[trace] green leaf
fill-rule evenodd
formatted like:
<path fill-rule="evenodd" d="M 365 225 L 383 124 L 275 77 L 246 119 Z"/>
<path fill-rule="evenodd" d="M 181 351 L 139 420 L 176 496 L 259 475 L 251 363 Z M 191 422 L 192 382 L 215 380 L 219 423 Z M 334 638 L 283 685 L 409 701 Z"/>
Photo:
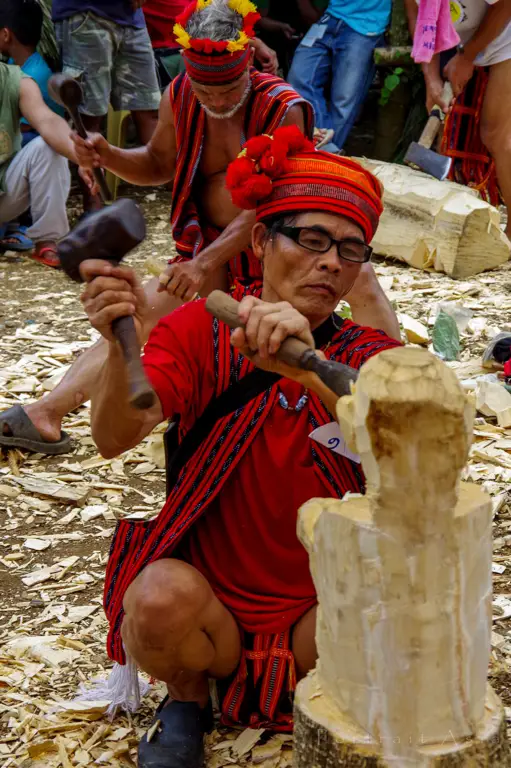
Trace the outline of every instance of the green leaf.
<path fill-rule="evenodd" d="M 399 85 L 400 81 L 399 75 L 393 74 L 387 76 L 384 82 L 384 86 L 390 91 L 392 91 Z"/>
<path fill-rule="evenodd" d="M 404 69 L 400 67 L 397 68 L 396 67 L 394 71 L 396 75 L 401 75 L 404 71 Z"/>
<path fill-rule="evenodd" d="M 438 315 L 433 330 L 432 335 L 433 347 L 436 353 L 443 359 L 447 361 L 453 361 L 458 359 L 460 348 L 460 343 L 459 332 L 454 318 L 447 314 L 441 311 Z"/>

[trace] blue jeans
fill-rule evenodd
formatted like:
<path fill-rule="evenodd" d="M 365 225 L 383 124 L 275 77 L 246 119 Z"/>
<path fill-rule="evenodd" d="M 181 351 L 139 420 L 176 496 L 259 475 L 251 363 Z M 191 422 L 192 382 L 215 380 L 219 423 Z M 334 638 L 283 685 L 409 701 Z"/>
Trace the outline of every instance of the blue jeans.
<path fill-rule="evenodd" d="M 374 76 L 374 68 L 373 53 L 375 48 L 382 44 L 383 35 L 371 36 L 362 35 L 355 31 L 344 22 L 325 13 L 318 23 L 312 26 L 296 50 L 288 77 L 288 81 L 297 92 L 314 106 L 317 128 L 334 128 L 334 141 L 337 146 L 342 148 L 364 101 Z M 327 104 L 326 92 L 330 83 L 330 98 Z"/>

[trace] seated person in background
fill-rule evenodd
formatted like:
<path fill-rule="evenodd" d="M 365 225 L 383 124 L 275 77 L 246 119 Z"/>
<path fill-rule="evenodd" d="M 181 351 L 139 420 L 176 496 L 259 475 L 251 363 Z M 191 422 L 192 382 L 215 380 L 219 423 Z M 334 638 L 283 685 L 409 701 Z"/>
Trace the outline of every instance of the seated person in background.
<path fill-rule="evenodd" d="M 48 81 L 52 73 L 44 58 L 35 50 L 40 41 L 43 22 L 43 12 L 37 0 L 1 0 L 0 5 L 0 54 L 8 57 L 8 63 L 18 65 L 26 75 L 36 82 L 48 107 L 63 117 L 65 111 L 48 96 Z M 10 222 L 5 228 L 5 232 L 0 242 L 0 249 L 19 251 L 27 251 L 33 249 L 33 243 L 26 235 L 27 228 L 22 226 L 17 222 Z M 39 135 L 37 131 L 30 126 L 25 118 L 21 118 L 20 126 L 22 135 L 22 148 Z"/>
<path fill-rule="evenodd" d="M 330 0 L 327 10 L 318 22 L 312 25 L 296 50 L 288 78 L 291 85 L 313 105 L 318 127 L 334 130 L 333 141 L 341 150 L 359 113 L 373 79 L 375 70 L 373 58 L 374 49 L 384 43 L 383 35 L 389 22 L 391 10 L 391 0 Z M 301 0 L 301 2 L 310 4 L 310 0 Z"/>
<path fill-rule="evenodd" d="M 148 143 L 156 127 L 160 95 L 154 57 L 141 6 L 143 0 L 61 0 L 53 0 L 52 10 L 58 44 L 61 52 L 63 71 L 79 79 L 84 91 L 84 101 L 80 109 L 87 131 L 99 131 L 111 103 L 114 109 L 131 111 L 140 143 L 144 145 Z M 87 186 L 82 184 L 84 212 L 101 207 L 99 196 L 92 197 Z"/>
<path fill-rule="evenodd" d="M 65 120 L 50 110 L 43 101 L 39 87 L 16 66 L 0 63 L 0 226 L 17 218 L 30 207 L 33 222 L 27 233 L 36 246 L 30 257 L 47 266 L 60 267 L 55 243 L 69 231 L 66 207 L 70 186 L 70 174 L 66 158 L 76 162 L 76 157 L 70 129 Z M 25 117 L 28 122 L 40 135 L 21 149 L 20 118 Z"/>
<path fill-rule="evenodd" d="M 106 339 L 109 351 L 92 393 L 92 432 L 101 453 L 110 458 L 138 444 L 159 422 L 179 416 L 184 433 L 191 429 L 210 402 L 248 376 L 260 382 L 250 401 L 211 425 L 195 455 L 186 462 L 158 518 L 145 526 L 123 520 L 117 528 L 106 573 L 105 608 L 110 624 L 107 652 L 116 662 L 135 664 L 167 685 L 169 693 L 155 715 L 160 722 L 150 742 L 143 738 L 139 747 L 139 768 L 203 768 L 203 735 L 213 725 L 207 678 L 221 679 L 219 688 L 223 724 L 291 730 L 293 686 L 315 665 L 316 596 L 307 556 L 296 535 L 297 509 L 313 496 L 341 498 L 348 492 L 363 492 L 364 480 L 358 463 L 310 439 L 311 430 L 333 423 L 337 398 L 315 375 L 279 363 L 274 356 L 285 338 L 294 335 L 329 358 L 357 368 L 376 353 L 400 345 L 383 332 L 363 327 L 334 314 L 340 299 L 348 293 L 371 254 L 370 244 L 382 210 L 380 182 L 356 162 L 317 151 L 295 126 L 276 129 L 274 137 L 256 137 L 247 143 L 247 155 L 235 161 L 227 173 L 235 204 L 258 209 L 251 239 L 255 255 L 263 264 L 262 297 L 245 296 L 239 313 L 247 329 L 233 331 L 207 314 L 204 300 L 191 302 L 160 321 L 151 334 L 142 360 L 159 400 L 149 411 L 137 411 L 129 404 L 125 365 L 110 328 L 113 319 L 130 313 L 141 336 L 147 305 L 134 271 L 124 267 L 114 269 L 97 260 L 82 264 L 82 276 L 89 281 L 82 299 L 91 323 Z M 271 170 L 271 177 L 257 170 L 256 162 Z M 122 670 L 115 670 L 122 698 Z"/>

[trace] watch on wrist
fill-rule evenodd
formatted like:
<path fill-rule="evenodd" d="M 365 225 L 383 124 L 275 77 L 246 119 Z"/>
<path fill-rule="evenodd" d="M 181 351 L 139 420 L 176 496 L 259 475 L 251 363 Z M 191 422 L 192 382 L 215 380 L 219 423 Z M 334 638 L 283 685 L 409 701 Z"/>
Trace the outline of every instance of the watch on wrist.
<path fill-rule="evenodd" d="M 456 48 L 457 54 L 463 55 L 465 52 L 465 46 L 461 43 L 459 43 Z"/>

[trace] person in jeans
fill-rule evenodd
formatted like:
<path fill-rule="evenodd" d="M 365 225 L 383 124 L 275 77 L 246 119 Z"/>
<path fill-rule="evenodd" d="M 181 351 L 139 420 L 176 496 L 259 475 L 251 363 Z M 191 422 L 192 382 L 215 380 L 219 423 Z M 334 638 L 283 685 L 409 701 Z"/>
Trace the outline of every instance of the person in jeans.
<path fill-rule="evenodd" d="M 297 48 L 288 77 L 290 84 L 314 106 L 317 126 L 334 129 L 333 141 L 337 147 L 342 148 L 362 106 L 374 75 L 373 51 L 383 43 L 383 35 L 389 22 L 391 10 L 391 0 L 330 0 L 326 13 L 309 30 Z"/>
<path fill-rule="evenodd" d="M 84 93 L 84 102 L 80 108 L 86 129 L 90 132 L 99 132 L 110 103 L 114 109 L 131 111 L 140 142 L 145 145 L 151 138 L 157 123 L 160 93 L 152 47 L 141 7 L 142 0 L 53 0 L 53 19 L 55 23 L 57 39 L 61 52 L 63 72 L 71 75 L 81 82 Z M 83 189 L 85 211 L 100 207 L 99 197 L 92 197 L 84 184 Z"/>

